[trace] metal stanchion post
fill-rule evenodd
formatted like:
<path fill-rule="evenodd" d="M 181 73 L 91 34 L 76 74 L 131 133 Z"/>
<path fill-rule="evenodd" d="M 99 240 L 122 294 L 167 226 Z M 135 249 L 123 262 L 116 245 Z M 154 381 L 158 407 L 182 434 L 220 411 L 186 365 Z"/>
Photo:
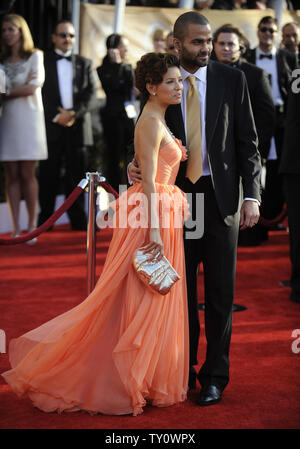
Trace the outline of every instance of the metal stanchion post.
<path fill-rule="evenodd" d="M 86 176 L 89 182 L 88 209 L 88 217 L 87 240 L 87 293 L 90 294 L 95 286 L 95 273 L 96 251 L 96 226 L 95 222 L 96 212 L 96 197 L 97 187 L 100 175 L 97 171 L 96 173 L 87 173 Z"/>

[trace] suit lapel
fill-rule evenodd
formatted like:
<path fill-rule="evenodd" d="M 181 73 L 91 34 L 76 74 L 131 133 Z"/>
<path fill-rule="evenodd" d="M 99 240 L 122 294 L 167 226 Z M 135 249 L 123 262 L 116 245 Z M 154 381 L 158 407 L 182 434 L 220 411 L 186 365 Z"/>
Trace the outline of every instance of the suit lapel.
<path fill-rule="evenodd" d="M 73 94 L 73 105 L 74 103 L 74 96 L 77 94 L 78 90 L 77 70 L 77 60 L 76 55 L 72 54 L 71 60 L 72 62 L 72 70 L 73 74 L 72 78 Z"/>
<path fill-rule="evenodd" d="M 283 61 L 281 61 L 280 55 L 277 51 L 276 54 L 276 63 L 278 78 L 278 83 L 280 87 L 280 81 L 282 78 L 282 73 L 283 73 L 282 69 Z"/>
<path fill-rule="evenodd" d="M 277 50 L 276 55 L 277 76 L 278 82 L 278 87 L 281 94 L 283 100 L 286 101 L 288 93 L 287 88 L 288 83 L 287 76 L 287 69 L 285 61 L 281 54 Z"/>
<path fill-rule="evenodd" d="M 255 49 L 251 49 L 249 52 L 249 59 L 248 57 L 249 62 L 255 65 L 256 65 L 256 49 L 254 48 Z"/>
<path fill-rule="evenodd" d="M 57 60 L 55 56 L 55 52 L 54 51 L 51 53 L 51 57 L 49 67 L 46 68 L 47 74 L 47 79 L 52 80 L 53 86 L 53 92 L 50 93 L 50 95 L 56 94 L 57 95 L 57 99 L 56 103 L 60 105 L 62 105 L 60 94 L 59 84 L 58 79 L 57 64 Z"/>
<path fill-rule="evenodd" d="M 225 86 L 224 87 L 224 83 L 219 83 L 219 77 L 217 71 L 217 65 L 214 61 L 210 61 L 208 65 L 207 72 L 207 80 L 206 103 L 206 142 L 207 150 L 209 153 L 212 138 L 214 134 L 217 121 L 221 106 L 222 106 Z"/>

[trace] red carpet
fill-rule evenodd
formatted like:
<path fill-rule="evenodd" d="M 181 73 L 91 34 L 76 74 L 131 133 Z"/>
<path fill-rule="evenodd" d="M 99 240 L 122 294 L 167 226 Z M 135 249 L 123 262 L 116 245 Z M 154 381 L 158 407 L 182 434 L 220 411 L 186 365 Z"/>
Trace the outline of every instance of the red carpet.
<path fill-rule="evenodd" d="M 293 329 L 300 329 L 300 305 L 289 301 L 289 288 L 280 287 L 278 281 L 289 278 L 290 266 L 288 255 L 288 234 L 284 232 L 275 232 L 270 235 L 269 241 L 257 248 L 239 248 L 235 304 L 244 305 L 247 310 L 234 313 L 231 353 L 231 379 L 220 404 L 205 408 L 195 405 L 196 393 L 191 393 L 186 403 L 162 409 L 147 406 L 143 414 L 137 417 L 125 416 L 121 417 L 97 415 L 93 416 L 80 412 L 59 415 L 54 413 L 45 414 L 34 408 L 27 401 L 18 399 L 0 377 L 0 429 L 300 429 L 300 353 L 292 352 L 292 344 L 295 339 L 292 335 Z M 86 238 L 84 232 L 70 232 L 67 226 L 62 226 L 40 236 L 36 245 L 21 244 L 7 247 L 0 246 L 1 287 L 0 294 L 0 328 L 5 331 L 7 341 L 37 326 L 76 305 L 85 298 L 87 286 L 86 279 Z M 110 231 L 97 233 L 97 276 L 100 274 L 111 235 Z M 8 354 L 3 352 L 0 356 L 0 372 L 9 369 Z M 205 351 L 204 323 L 200 339 L 199 359 L 202 363 Z M 300 349 L 300 341 L 293 346 Z M 198 282 L 202 285 L 202 274 Z M 200 311 L 201 320 L 204 314 Z"/>

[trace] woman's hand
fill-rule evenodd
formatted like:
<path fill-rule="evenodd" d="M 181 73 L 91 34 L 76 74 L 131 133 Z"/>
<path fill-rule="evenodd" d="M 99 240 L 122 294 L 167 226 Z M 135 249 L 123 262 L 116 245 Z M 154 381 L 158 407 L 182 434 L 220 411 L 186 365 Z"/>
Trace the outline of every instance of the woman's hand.
<path fill-rule="evenodd" d="M 149 259 L 151 260 L 156 259 L 157 261 L 161 260 L 164 255 L 164 248 L 159 229 L 150 229 L 150 236 L 149 234 L 150 241 L 148 244 L 143 247 L 144 252 L 152 252 L 153 256 Z"/>
<path fill-rule="evenodd" d="M 4 96 L 4 100 L 9 100 L 20 97 L 26 97 L 30 96 L 34 94 L 38 86 L 33 84 L 30 84 L 30 81 L 37 78 L 36 73 L 32 71 L 31 70 L 28 74 L 25 84 L 22 86 L 14 88 L 9 88 Z"/>
<path fill-rule="evenodd" d="M 120 54 L 120 51 L 116 48 L 112 48 L 108 50 L 108 54 L 111 61 L 120 64 L 122 61 Z"/>

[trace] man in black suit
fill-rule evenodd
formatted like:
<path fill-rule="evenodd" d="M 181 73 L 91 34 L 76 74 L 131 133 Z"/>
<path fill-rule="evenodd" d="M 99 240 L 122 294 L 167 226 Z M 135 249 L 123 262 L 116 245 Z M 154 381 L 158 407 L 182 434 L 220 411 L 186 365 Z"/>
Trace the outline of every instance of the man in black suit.
<path fill-rule="evenodd" d="M 186 192 L 191 192 L 193 196 L 193 213 L 196 205 L 197 194 L 204 193 L 204 236 L 196 240 L 188 237 L 190 230 L 185 230 L 185 247 L 190 329 L 190 366 L 199 364 L 197 358 L 200 325 L 198 310 L 197 277 L 199 263 L 203 262 L 205 290 L 205 330 L 207 342 L 206 359 L 197 376 L 202 388 L 197 401 L 198 405 L 211 405 L 221 400 L 223 391 L 229 380 L 229 350 L 231 334 L 237 246 L 239 223 L 242 228 L 255 225 L 259 217 L 260 185 L 260 158 L 257 148 L 257 136 L 246 81 L 242 72 L 208 59 L 212 50 L 212 41 L 211 28 L 207 19 L 197 12 L 189 12 L 180 16 L 176 21 L 174 27 L 174 44 L 179 52 L 184 88 L 182 104 L 169 107 L 166 114 L 166 118 L 169 128 L 189 147 L 188 137 L 189 131 L 187 124 L 185 109 L 190 75 L 196 77 L 196 84 L 198 89 L 202 136 L 198 151 L 202 153 L 202 172 L 197 180 L 188 173 L 193 172 L 191 152 L 187 162 L 181 165 L 177 180 L 178 185 Z M 193 375 L 194 371 L 191 367 L 190 386 L 193 386 Z M 241 205 L 241 193 L 244 200 Z"/>
<path fill-rule="evenodd" d="M 258 149 L 260 154 L 263 159 L 267 159 L 269 151 L 271 138 L 274 134 L 275 116 L 275 111 L 270 84 L 267 72 L 254 65 L 243 60 L 242 55 L 245 50 L 244 43 L 246 39 L 241 30 L 233 25 L 228 24 L 220 27 L 214 32 L 213 39 L 214 50 L 212 55 L 217 61 L 243 71 L 246 78 L 257 132 L 259 141 Z M 256 226 L 240 232 L 239 239 L 239 245 L 248 246 L 252 246 L 260 244 L 264 239 L 266 229 L 259 225 Z"/>
<path fill-rule="evenodd" d="M 45 115 L 49 160 L 41 161 L 39 167 L 39 200 L 40 204 L 39 225 L 48 219 L 54 211 L 56 194 L 59 185 L 62 166 L 65 170 L 64 179 L 64 192 L 67 197 L 85 175 L 87 164 L 87 147 L 93 144 L 92 126 L 90 112 L 93 106 L 96 90 L 96 83 L 91 61 L 78 55 L 72 53 L 75 40 L 75 31 L 73 25 L 68 21 L 61 21 L 56 26 L 52 38 L 54 49 L 45 53 L 44 61 L 45 69 L 45 81 L 42 91 Z M 85 230 L 87 226 L 87 220 L 84 208 L 84 197 L 82 194 L 68 211 L 72 230 Z"/>
<path fill-rule="evenodd" d="M 174 27 L 174 42 L 179 54 L 184 87 L 182 104 L 168 107 L 166 114 L 166 121 L 171 131 L 189 148 L 189 160 L 181 164 L 176 182 L 180 188 L 192 196 L 192 212 L 195 219 L 199 195 L 204 193 L 204 235 L 199 239 L 193 229 L 185 228 L 185 251 L 188 295 L 190 350 L 190 369 L 189 388 L 196 388 L 196 376 L 202 386 L 197 402 L 200 406 L 216 404 L 222 399 L 222 393 L 229 380 L 229 351 L 232 323 L 232 310 L 235 280 L 237 245 L 239 225 L 243 228 L 256 225 L 259 217 L 260 185 L 261 164 L 257 146 L 257 136 L 246 81 L 243 72 L 209 60 L 212 49 L 212 34 L 210 25 L 205 16 L 193 11 L 182 14 L 176 21 Z M 206 360 L 197 375 L 194 365 L 198 364 L 198 347 L 200 330 L 197 288 L 198 266 L 203 262 L 205 289 L 205 330 L 207 342 Z M 187 123 L 186 113 L 187 95 L 189 89 L 193 90 L 191 76 L 194 76 L 199 98 L 198 103 L 199 125 L 194 128 L 203 131 L 195 151 L 191 152 L 191 140 L 190 130 L 195 123 Z M 202 169 L 198 173 L 193 170 L 199 165 L 195 162 L 200 156 Z M 132 179 L 135 172 L 131 163 L 128 171 Z"/>
<path fill-rule="evenodd" d="M 296 66 L 296 56 L 282 49 L 277 50 L 275 44 L 278 33 L 278 26 L 277 19 L 270 16 L 265 16 L 259 21 L 257 34 L 259 41 L 259 46 L 253 49 L 248 52 L 248 61 L 258 66 L 263 69 L 269 74 L 272 90 L 273 100 L 275 105 L 276 117 L 274 136 L 271 140 L 271 144 L 266 165 L 266 175 L 265 188 L 261 211 L 262 216 L 268 219 L 273 219 L 281 212 L 284 202 L 284 197 L 282 183 L 282 178 L 278 172 L 279 163 L 283 141 L 284 131 L 284 122 L 287 97 L 292 71 Z"/>
<path fill-rule="evenodd" d="M 298 61 L 298 66 L 300 63 L 300 32 L 299 25 L 295 22 L 290 22 L 285 24 L 282 28 L 282 39 L 281 44 L 282 48 L 295 54 Z"/>
<path fill-rule="evenodd" d="M 290 246 L 290 257 L 292 266 L 290 283 L 291 289 L 290 299 L 295 302 L 300 303 L 300 203 L 299 199 L 300 185 L 300 93 L 300 80 L 298 77 L 298 82 L 294 79 L 289 97 L 287 111 L 284 142 L 279 170 L 284 179 L 284 187 L 287 204 L 289 226 Z"/>
<path fill-rule="evenodd" d="M 214 33 L 213 38 L 214 55 L 216 60 L 222 63 L 243 71 L 245 75 L 247 82 L 251 103 L 254 118 L 259 141 L 258 148 L 262 158 L 266 159 L 269 151 L 271 138 L 274 132 L 275 118 L 275 109 L 269 79 L 267 72 L 243 59 L 244 45 L 243 46 L 244 38 L 242 31 L 232 25 L 220 26 Z"/>

